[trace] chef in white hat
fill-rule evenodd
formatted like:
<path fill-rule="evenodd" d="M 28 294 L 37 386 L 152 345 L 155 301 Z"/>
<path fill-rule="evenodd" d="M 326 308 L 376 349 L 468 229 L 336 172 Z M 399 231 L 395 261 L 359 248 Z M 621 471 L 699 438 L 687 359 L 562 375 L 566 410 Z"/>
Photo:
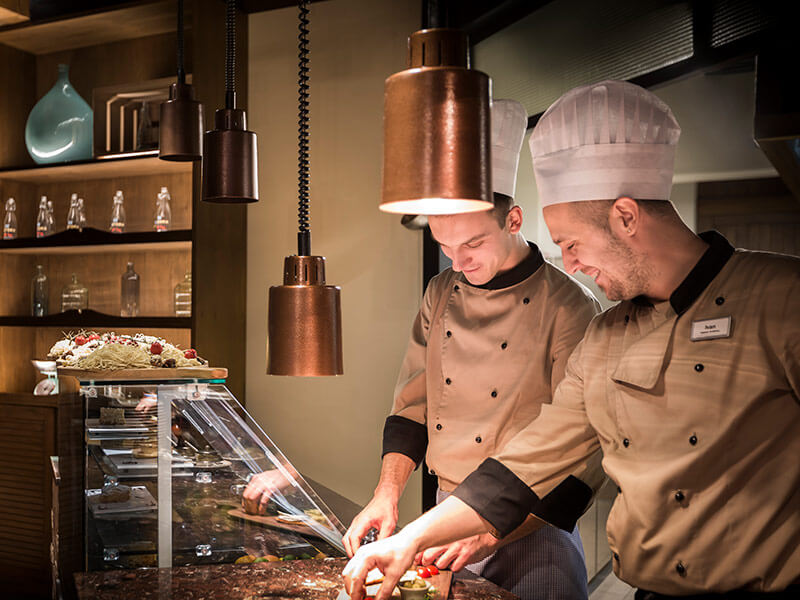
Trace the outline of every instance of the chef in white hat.
<path fill-rule="evenodd" d="M 505 536 L 532 512 L 552 525 L 568 528 L 585 509 L 602 480 L 597 458 L 619 490 L 606 526 L 616 575 L 638 589 L 636 600 L 736 598 L 800 598 L 800 281 L 800 258 L 735 249 L 718 232 L 695 234 L 684 224 L 669 201 L 674 155 L 680 129 L 668 106 L 647 90 L 622 81 L 606 81 L 568 91 L 545 112 L 529 140 L 544 214 L 553 241 L 561 247 L 566 270 L 591 275 L 610 299 L 622 301 L 595 319 L 571 357 L 554 398 L 529 425 L 464 480 L 451 497 L 391 538 L 362 549 L 345 569 L 346 582 L 356 591 L 363 569 L 378 566 L 386 573 L 386 584 L 377 597 L 382 600 L 394 577 L 421 548 L 489 530 Z"/>
<path fill-rule="evenodd" d="M 526 241 L 521 233 L 522 211 L 513 201 L 520 149 L 527 126 L 527 114 L 520 103 L 509 100 L 494 100 L 491 111 L 492 165 L 495 207 L 490 211 L 446 216 L 428 216 L 431 233 L 453 265 L 430 281 L 414 325 L 395 391 L 393 407 L 384 427 L 381 477 L 372 500 L 354 520 L 343 540 L 349 555 L 355 553 L 368 530 L 376 528 L 380 539 L 390 535 L 397 524 L 397 502 L 412 471 L 424 461 L 438 480 L 440 502 L 469 474 L 537 416 L 543 404 L 550 403 L 554 389 L 563 376 L 566 360 L 600 307 L 588 290 L 545 261 L 536 245 Z M 532 519 L 503 541 L 487 534 L 429 550 L 417 557 L 422 564 L 458 570 L 473 562 L 469 568 L 524 599 L 570 600 L 587 598 L 586 570 L 580 539 L 574 523 L 565 532 Z"/>

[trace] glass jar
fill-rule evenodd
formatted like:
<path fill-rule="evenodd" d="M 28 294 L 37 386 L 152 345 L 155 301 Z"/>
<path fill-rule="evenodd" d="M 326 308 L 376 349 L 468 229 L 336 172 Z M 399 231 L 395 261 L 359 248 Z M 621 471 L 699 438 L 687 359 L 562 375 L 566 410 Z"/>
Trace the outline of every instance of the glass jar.
<path fill-rule="evenodd" d="M 47 203 L 47 235 L 52 235 L 55 231 L 55 226 L 54 211 L 53 202 L 48 200 Z"/>
<path fill-rule="evenodd" d="M 126 270 L 121 279 L 121 317 L 134 317 L 138 316 L 139 312 L 140 277 L 134 270 L 133 262 L 128 262 Z"/>
<path fill-rule="evenodd" d="M 16 205 L 15 199 L 11 197 L 7 199 L 5 206 L 5 213 L 3 227 L 3 233 L 2 240 L 17 239 L 17 228 Z"/>
<path fill-rule="evenodd" d="M 37 271 L 32 280 L 31 285 L 31 315 L 37 317 L 45 316 L 48 314 L 49 296 L 49 288 L 47 276 L 44 273 L 42 264 L 36 266 Z"/>
<path fill-rule="evenodd" d="M 155 231 L 169 231 L 171 224 L 171 211 L 170 202 L 171 198 L 168 189 L 164 185 L 161 189 L 157 197 L 156 206 L 156 215 L 154 221 L 154 227 Z"/>
<path fill-rule="evenodd" d="M 192 279 L 191 272 L 187 271 L 183 280 L 176 285 L 174 289 L 174 308 L 175 316 L 180 317 L 187 317 L 191 316 L 192 295 Z"/>
<path fill-rule="evenodd" d="M 86 218 L 84 206 L 84 199 L 80 197 L 78 199 L 78 219 L 79 229 L 82 230 L 86 227 Z"/>
<path fill-rule="evenodd" d="M 109 229 L 111 233 L 124 233 L 126 225 L 126 217 L 124 205 L 124 198 L 122 190 L 117 190 L 114 196 L 113 201 L 111 220 Z"/>
<path fill-rule="evenodd" d="M 72 273 L 71 283 L 63 287 L 61 295 L 61 311 L 64 312 L 70 310 L 83 310 L 88 308 L 88 288 L 78 282 L 76 274 Z"/>

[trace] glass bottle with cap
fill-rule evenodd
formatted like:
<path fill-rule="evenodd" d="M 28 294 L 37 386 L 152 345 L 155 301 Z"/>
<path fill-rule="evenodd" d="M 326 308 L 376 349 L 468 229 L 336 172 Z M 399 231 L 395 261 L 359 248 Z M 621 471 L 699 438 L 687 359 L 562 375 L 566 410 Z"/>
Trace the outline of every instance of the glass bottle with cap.
<path fill-rule="evenodd" d="M 77 193 L 72 193 L 70 201 L 70 205 L 67 217 L 66 228 L 68 230 L 81 230 L 78 197 Z"/>
<path fill-rule="evenodd" d="M 62 312 L 70 310 L 83 310 L 88 308 L 88 288 L 82 284 L 78 282 L 76 274 L 74 272 L 71 277 L 71 283 L 63 287 L 61 295 L 61 308 Z"/>
<path fill-rule="evenodd" d="M 48 314 L 49 292 L 48 280 L 41 264 L 36 266 L 37 271 L 32 280 L 31 285 L 31 316 L 40 317 Z"/>
<path fill-rule="evenodd" d="M 86 226 L 86 218 L 84 206 L 84 199 L 80 196 L 78 199 L 78 217 L 79 227 L 82 231 Z"/>
<path fill-rule="evenodd" d="M 51 235 L 55 232 L 55 228 L 54 209 L 52 201 L 48 200 L 47 203 L 47 235 Z"/>
<path fill-rule="evenodd" d="M 3 240 L 16 239 L 17 237 L 17 226 L 16 207 L 16 203 L 13 197 L 9 197 L 5 204 L 5 213 L 3 227 Z"/>
<path fill-rule="evenodd" d="M 169 230 L 171 223 L 171 211 L 170 202 L 171 198 L 167 187 L 163 186 L 158 194 L 156 204 L 156 215 L 154 221 L 154 230 L 160 232 Z"/>
<path fill-rule="evenodd" d="M 46 196 L 41 196 L 36 223 L 36 237 L 38 238 L 45 237 L 48 233 L 49 216 L 48 209 L 48 202 Z"/>
<path fill-rule="evenodd" d="M 134 317 L 138 316 L 139 310 L 140 277 L 134 270 L 134 266 L 133 262 L 128 262 L 126 270 L 121 279 L 121 317 Z"/>
<path fill-rule="evenodd" d="M 117 190 L 113 198 L 113 203 L 111 221 L 109 229 L 111 233 L 124 233 L 126 225 L 126 217 L 124 205 L 124 198 L 122 190 Z"/>
<path fill-rule="evenodd" d="M 176 285 L 174 289 L 174 308 L 175 316 L 180 317 L 187 317 L 191 316 L 192 293 L 192 279 L 191 272 L 187 271 L 183 280 Z"/>

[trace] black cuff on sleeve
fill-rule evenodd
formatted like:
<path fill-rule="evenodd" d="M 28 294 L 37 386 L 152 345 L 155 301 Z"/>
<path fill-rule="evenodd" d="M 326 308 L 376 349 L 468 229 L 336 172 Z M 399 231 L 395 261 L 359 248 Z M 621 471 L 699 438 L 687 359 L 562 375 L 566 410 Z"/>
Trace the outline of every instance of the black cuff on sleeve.
<path fill-rule="evenodd" d="M 554 526 L 569 532 L 575 528 L 577 521 L 591 502 L 593 495 L 592 489 L 585 483 L 573 475 L 570 475 L 537 503 L 532 512 L 538 517 Z"/>
<path fill-rule="evenodd" d="M 383 444 L 382 457 L 388 453 L 395 452 L 403 454 L 412 459 L 418 468 L 424 458 L 426 453 L 428 442 L 427 426 L 402 416 L 390 415 L 385 422 L 383 433 Z"/>
<path fill-rule="evenodd" d="M 538 498 L 534 492 L 510 470 L 500 462 L 492 458 L 487 458 L 453 491 L 453 495 L 463 501 L 494 527 L 503 538 L 523 523 L 533 506 L 538 503 Z"/>

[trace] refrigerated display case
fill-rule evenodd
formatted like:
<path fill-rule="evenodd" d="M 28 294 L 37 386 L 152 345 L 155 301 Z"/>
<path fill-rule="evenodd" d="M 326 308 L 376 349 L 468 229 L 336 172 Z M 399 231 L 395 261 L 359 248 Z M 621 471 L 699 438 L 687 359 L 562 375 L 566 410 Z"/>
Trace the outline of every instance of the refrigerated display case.
<path fill-rule="evenodd" d="M 141 379 L 148 374 L 143 370 L 136 378 L 114 379 L 78 376 L 85 403 L 85 562 L 87 570 L 156 566 L 164 567 L 233 562 L 256 562 L 345 556 L 341 540 L 345 529 L 337 517 L 227 389 L 221 378 Z M 251 478 L 259 474 L 259 487 L 271 490 L 262 500 L 261 514 L 249 514 L 243 509 L 242 494 Z"/>

